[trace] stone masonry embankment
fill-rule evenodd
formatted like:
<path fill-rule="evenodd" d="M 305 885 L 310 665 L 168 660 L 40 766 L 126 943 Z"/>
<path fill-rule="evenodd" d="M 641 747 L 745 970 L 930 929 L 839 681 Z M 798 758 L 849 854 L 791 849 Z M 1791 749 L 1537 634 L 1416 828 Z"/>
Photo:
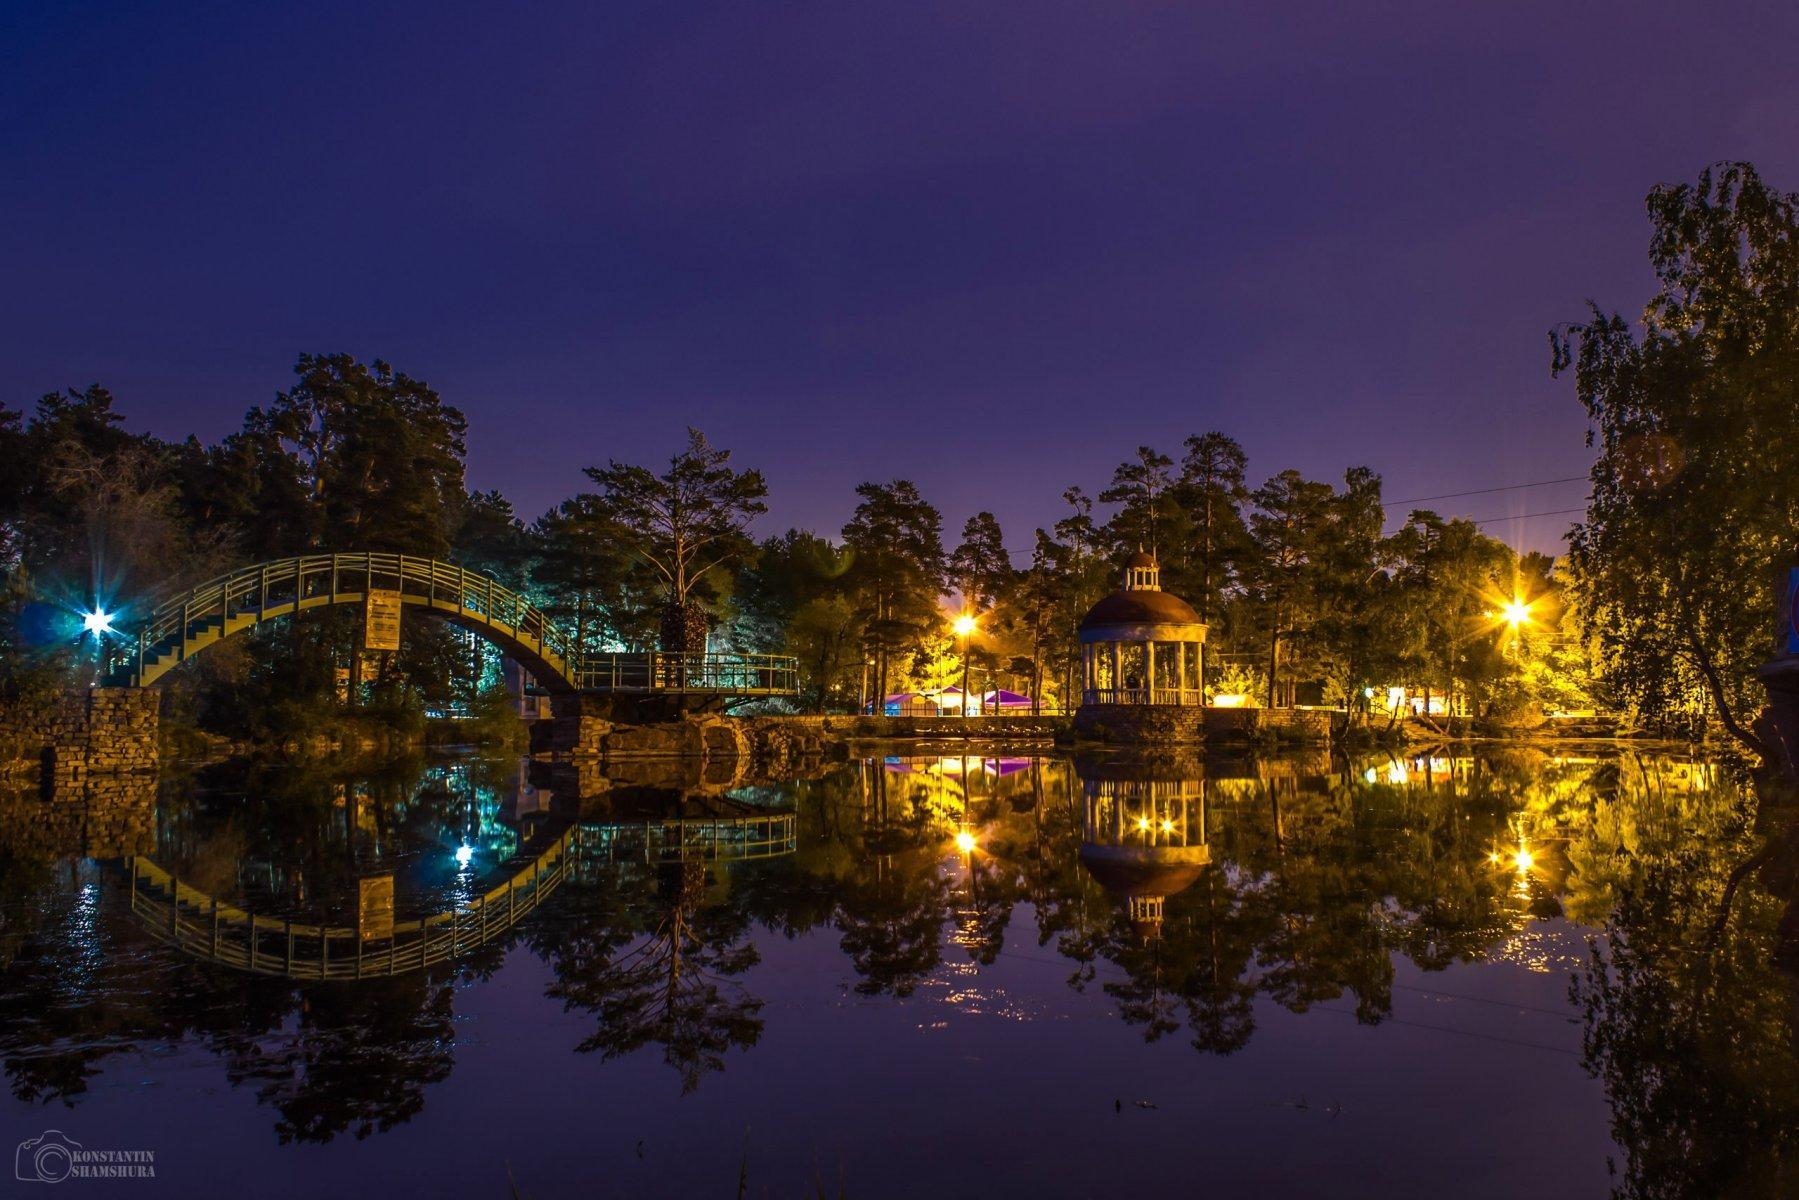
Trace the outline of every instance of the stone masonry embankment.
<path fill-rule="evenodd" d="M 155 772 L 159 765 L 159 693 L 153 688 L 100 687 L 63 692 L 32 711 L 0 715 L 0 746 L 10 773 L 41 770 L 46 782 L 54 791 L 80 785 L 91 777 Z"/>

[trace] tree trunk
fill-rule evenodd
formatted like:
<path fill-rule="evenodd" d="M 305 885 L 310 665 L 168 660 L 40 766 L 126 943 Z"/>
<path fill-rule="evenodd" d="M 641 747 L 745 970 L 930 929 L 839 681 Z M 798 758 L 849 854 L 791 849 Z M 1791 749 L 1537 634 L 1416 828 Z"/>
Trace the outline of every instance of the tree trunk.
<path fill-rule="evenodd" d="M 1270 655 L 1268 669 L 1268 707 L 1273 708 L 1278 707 L 1277 693 L 1278 675 L 1279 623 L 1278 614 L 1271 627 Z"/>
<path fill-rule="evenodd" d="M 1767 748 L 1758 737 L 1740 725 L 1723 690 L 1722 681 L 1709 653 L 1697 635 L 1693 622 L 1689 619 L 1684 622 L 1689 647 L 1706 682 L 1708 692 L 1726 730 L 1740 743 L 1766 761 L 1769 757 Z"/>

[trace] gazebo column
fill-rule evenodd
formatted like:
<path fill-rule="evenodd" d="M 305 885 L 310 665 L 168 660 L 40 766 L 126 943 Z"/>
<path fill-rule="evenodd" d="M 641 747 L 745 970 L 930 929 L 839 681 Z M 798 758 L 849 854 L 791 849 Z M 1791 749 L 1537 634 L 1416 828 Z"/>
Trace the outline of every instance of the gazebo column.
<path fill-rule="evenodd" d="M 1107 643 L 1110 654 L 1111 675 L 1110 684 L 1113 695 L 1113 701 L 1118 703 L 1122 682 L 1122 665 L 1121 644 L 1115 641 Z"/>
<path fill-rule="evenodd" d="M 1186 642 L 1176 642 L 1176 674 L 1177 704 L 1185 705 L 1187 686 L 1186 657 Z"/>
<path fill-rule="evenodd" d="M 1145 697 L 1145 703 L 1155 703 L 1154 696 L 1156 680 L 1156 645 L 1153 639 L 1145 642 L 1145 662 L 1146 666 L 1145 677 L 1146 692 Z"/>

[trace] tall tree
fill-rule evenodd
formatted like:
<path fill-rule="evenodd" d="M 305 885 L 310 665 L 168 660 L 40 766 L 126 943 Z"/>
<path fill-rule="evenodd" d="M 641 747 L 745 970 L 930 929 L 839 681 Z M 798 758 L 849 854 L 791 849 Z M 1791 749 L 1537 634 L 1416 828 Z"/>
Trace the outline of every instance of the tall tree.
<path fill-rule="evenodd" d="M 886 697 L 892 658 L 918 648 L 926 634 L 938 623 L 938 598 L 946 588 L 941 513 L 922 498 L 913 482 L 901 479 L 885 484 L 866 482 L 855 488 L 861 500 L 842 534 L 853 555 L 850 576 L 876 667 L 877 697 Z"/>
<path fill-rule="evenodd" d="M 1397 666 L 1399 646 L 1390 624 L 1387 601 L 1390 590 L 1390 546 L 1382 536 L 1384 518 L 1379 477 L 1366 468 L 1354 468 L 1345 474 L 1344 488 L 1333 498 L 1328 529 L 1322 533 L 1312 591 L 1316 604 L 1309 640 L 1320 673 L 1333 684 L 1345 710 L 1358 706 L 1364 698 L 1363 689 Z"/>
<path fill-rule="evenodd" d="M 446 557 L 465 502 L 464 467 L 466 420 L 458 409 L 445 404 L 432 388 L 379 360 L 367 366 L 346 354 L 301 355 L 294 369 L 299 382 L 266 409 L 252 409 L 245 420 L 246 433 L 290 456 L 307 501 L 287 517 L 303 534 L 308 549 L 365 549 Z"/>
<path fill-rule="evenodd" d="M 1270 479 L 1252 494 L 1253 509 L 1248 522 L 1255 549 L 1247 581 L 1247 594 L 1258 607 L 1265 624 L 1268 704 L 1279 705 L 1279 671 L 1283 643 L 1296 631 L 1304 628 L 1314 613 L 1316 571 L 1335 496 L 1330 484 L 1305 479 L 1298 471 L 1287 470 Z"/>
<path fill-rule="evenodd" d="M 1167 499 L 1173 485 L 1172 460 L 1148 446 L 1139 446 L 1134 458 L 1120 464 L 1114 471 L 1110 485 L 1097 498 L 1103 503 L 1116 503 L 1122 506 L 1106 526 L 1116 546 L 1124 551 L 1145 547 L 1153 555 L 1174 547 L 1178 539 L 1170 536 L 1170 528 L 1179 512 Z"/>
<path fill-rule="evenodd" d="M 1247 458 L 1239 443 L 1222 433 L 1214 431 L 1187 438 L 1176 498 L 1188 510 L 1191 541 L 1192 578 L 1173 578 L 1176 587 L 1193 603 L 1203 621 L 1209 624 L 1221 607 L 1221 593 L 1228 584 L 1233 556 L 1247 537 L 1241 507 L 1247 496 L 1245 481 Z"/>
<path fill-rule="evenodd" d="M 964 526 L 961 543 L 948 559 L 949 579 L 960 592 L 966 604 L 977 610 L 990 610 L 1007 597 L 1013 587 L 1015 576 L 999 524 L 991 512 L 982 511 L 969 518 Z"/>
<path fill-rule="evenodd" d="M 510 501 L 497 490 L 485 492 L 472 492 L 467 496 L 453 540 L 453 553 L 459 562 L 496 578 L 512 587 L 520 586 L 530 558 L 530 542 L 527 530 L 517 516 Z"/>
<path fill-rule="evenodd" d="M 1744 716 L 1760 699 L 1753 672 L 1767 657 L 1777 575 L 1799 548 L 1799 440 L 1789 433 L 1799 425 L 1799 196 L 1769 187 L 1749 163 L 1731 162 L 1705 169 L 1694 184 L 1661 185 L 1649 192 L 1650 260 L 1658 281 L 1637 331 L 1620 315 L 1593 306 L 1588 320 L 1551 333 L 1553 372 L 1574 368 L 1576 391 L 1590 420 L 1589 443 L 1598 447 L 1587 514 L 1570 535 L 1571 557 L 1607 679 L 1623 697 L 1648 713 L 1665 712 L 1702 691 L 1729 734 L 1750 751 L 1765 752 Z"/>
<path fill-rule="evenodd" d="M 1068 548 L 1056 543 L 1043 529 L 1037 529 L 1030 566 L 1018 576 L 1010 621 L 1029 648 L 1032 709 L 1034 715 L 1041 711 L 1046 662 L 1058 645 L 1068 646 L 1069 639 L 1059 636 L 1058 621 L 1070 581 Z"/>
<path fill-rule="evenodd" d="M 662 625 L 662 649 L 683 652 L 705 650 L 707 619 L 691 598 L 712 572 L 746 554 L 752 544 L 746 532 L 751 520 L 765 512 L 766 481 L 759 470 L 738 471 L 729 466 L 730 452 L 712 447 L 700 431 L 689 427 L 687 445 L 670 458 L 668 469 L 659 475 L 644 467 L 610 461 L 605 468 L 589 468 L 586 473 L 600 488 L 603 504 L 640 556 L 654 569 L 666 585 L 668 605 Z"/>
<path fill-rule="evenodd" d="M 531 533 L 535 554 L 531 578 L 542 609 L 574 636 L 576 645 L 586 652 L 606 652 L 644 643 L 653 634 L 659 618 L 648 590 L 660 582 L 642 577 L 648 574 L 601 501 L 590 493 L 569 499 L 534 523 Z"/>
<path fill-rule="evenodd" d="M 1495 610 L 1514 594 L 1515 559 L 1510 549 L 1465 519 L 1445 519 L 1429 510 L 1414 510 L 1386 543 L 1386 557 L 1392 568 L 1392 586 L 1386 593 L 1385 617 L 1398 636 L 1397 658 L 1402 671 L 1425 686 L 1427 713 L 1431 689 L 1440 689 L 1453 712 L 1458 689 L 1473 696 L 1503 668 Z"/>
<path fill-rule="evenodd" d="M 833 692 L 845 686 L 849 672 L 860 665 L 861 624 L 847 585 L 848 552 L 809 532 L 790 529 L 785 535 L 765 540 L 739 576 L 732 598 L 738 616 L 733 629 L 733 643 L 752 652 L 792 654 L 797 660 L 802 693 L 816 711 L 824 711 Z"/>

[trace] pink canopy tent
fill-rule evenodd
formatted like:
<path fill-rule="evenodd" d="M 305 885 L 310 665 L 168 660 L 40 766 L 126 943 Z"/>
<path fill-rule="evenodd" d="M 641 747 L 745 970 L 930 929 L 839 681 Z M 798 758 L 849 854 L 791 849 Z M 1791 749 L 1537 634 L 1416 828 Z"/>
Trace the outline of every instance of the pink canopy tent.
<path fill-rule="evenodd" d="M 888 715 L 933 715 L 959 712 L 963 706 L 963 691 L 954 685 L 935 692 L 890 694 L 883 701 L 883 710 Z M 1011 691 L 1002 689 L 983 693 L 975 701 L 971 701 L 967 710 L 971 715 L 977 712 L 1006 712 L 1032 708 L 1032 698 Z"/>

